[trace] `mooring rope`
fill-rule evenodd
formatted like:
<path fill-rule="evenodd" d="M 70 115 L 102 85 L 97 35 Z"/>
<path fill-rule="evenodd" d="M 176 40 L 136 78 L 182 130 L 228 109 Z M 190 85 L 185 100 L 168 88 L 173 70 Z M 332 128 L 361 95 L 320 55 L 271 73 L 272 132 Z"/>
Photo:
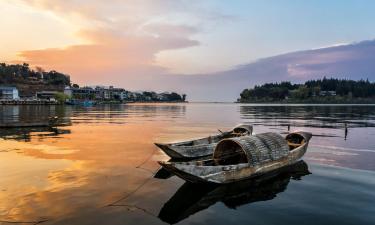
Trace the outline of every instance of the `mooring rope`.
<path fill-rule="evenodd" d="M 137 164 L 136 168 L 140 168 L 150 160 L 156 151 L 157 148 L 155 147 L 151 153 L 145 160 L 146 161 L 144 161 L 138 165 Z"/>

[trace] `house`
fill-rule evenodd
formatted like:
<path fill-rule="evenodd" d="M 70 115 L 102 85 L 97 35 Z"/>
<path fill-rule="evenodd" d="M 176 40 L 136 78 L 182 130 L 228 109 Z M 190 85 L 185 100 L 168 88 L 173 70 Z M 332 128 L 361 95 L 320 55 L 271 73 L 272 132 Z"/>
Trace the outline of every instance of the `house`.
<path fill-rule="evenodd" d="M 112 86 L 107 87 L 103 86 L 94 86 L 92 87 L 83 87 L 81 88 L 67 87 L 64 89 L 64 93 L 68 96 L 74 99 L 78 99 L 103 100 L 122 100 L 126 99 L 127 93 L 125 89 L 121 88 L 116 88 Z"/>
<path fill-rule="evenodd" d="M 320 91 L 319 95 L 322 96 L 336 96 L 336 91 Z"/>
<path fill-rule="evenodd" d="M 66 88 L 65 86 L 64 93 L 64 94 L 71 98 L 73 96 L 74 88 L 72 88 L 68 86 Z"/>
<path fill-rule="evenodd" d="M 100 94 L 99 91 L 93 88 L 89 87 L 76 88 L 72 87 L 66 87 L 64 90 L 64 94 L 71 98 L 76 99 L 90 99 L 90 100 L 98 98 L 99 94 Z"/>
<path fill-rule="evenodd" d="M 36 92 L 36 98 L 39 99 L 44 99 L 54 101 L 55 99 L 55 94 L 58 92 L 56 91 L 39 91 L 41 92 Z"/>
<path fill-rule="evenodd" d="M 122 88 L 115 88 L 112 86 L 110 86 L 108 90 L 109 92 L 109 98 L 111 99 L 120 100 L 124 100 L 124 99 L 125 93 L 124 95 L 125 90 Z"/>
<path fill-rule="evenodd" d="M 19 99 L 19 95 L 18 90 L 16 87 L 0 87 L 0 99 L 9 100 L 14 100 Z"/>

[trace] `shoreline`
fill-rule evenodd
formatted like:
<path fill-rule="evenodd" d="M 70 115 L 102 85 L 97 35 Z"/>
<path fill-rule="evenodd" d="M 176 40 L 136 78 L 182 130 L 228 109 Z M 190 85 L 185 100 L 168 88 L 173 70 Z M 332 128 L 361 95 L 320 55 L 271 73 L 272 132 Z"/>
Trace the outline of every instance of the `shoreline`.
<path fill-rule="evenodd" d="M 328 100 L 324 101 L 324 100 L 320 101 L 318 100 L 313 101 L 315 100 L 293 101 L 249 101 L 237 101 L 234 103 L 255 104 L 375 104 L 375 99 L 358 99 L 356 100 L 352 100 L 344 101 L 346 100 L 340 101 Z"/>

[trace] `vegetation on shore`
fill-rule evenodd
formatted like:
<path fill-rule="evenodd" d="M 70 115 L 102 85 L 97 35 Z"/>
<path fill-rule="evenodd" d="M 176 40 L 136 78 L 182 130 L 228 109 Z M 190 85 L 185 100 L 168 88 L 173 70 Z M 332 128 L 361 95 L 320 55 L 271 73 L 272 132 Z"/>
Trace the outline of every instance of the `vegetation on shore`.
<path fill-rule="evenodd" d="M 375 82 L 371 82 L 367 80 L 360 80 L 358 81 L 341 79 L 327 78 L 317 80 L 312 80 L 308 81 L 303 84 L 293 84 L 290 82 L 272 83 L 268 83 L 261 85 L 257 85 L 253 88 L 243 90 L 237 102 L 254 103 L 375 103 Z"/>
<path fill-rule="evenodd" d="M 22 96 L 33 96 L 36 92 L 41 91 L 56 91 L 63 92 L 65 86 L 69 86 L 71 83 L 69 75 L 64 74 L 53 70 L 50 71 L 46 71 L 37 66 L 35 70 L 30 68 L 29 65 L 25 63 L 21 64 L 10 64 L 0 63 L 0 85 L 7 86 L 16 86 Z"/>
<path fill-rule="evenodd" d="M 4 63 L 0 63 L 0 84 L 19 83 L 40 83 L 54 85 L 70 85 L 70 77 L 67 75 L 53 70 L 46 72 L 42 68 L 38 67 L 34 70 L 29 68 L 29 65 L 25 63 L 21 64 L 12 65 L 8 65 Z"/>

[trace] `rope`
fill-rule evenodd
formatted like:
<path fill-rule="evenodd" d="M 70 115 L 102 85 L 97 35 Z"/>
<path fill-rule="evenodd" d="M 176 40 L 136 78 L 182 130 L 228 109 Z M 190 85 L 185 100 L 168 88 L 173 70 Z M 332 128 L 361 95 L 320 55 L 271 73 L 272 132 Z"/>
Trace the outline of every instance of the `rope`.
<path fill-rule="evenodd" d="M 127 209 L 129 212 L 131 208 L 134 208 L 143 211 L 143 212 L 156 218 L 157 218 L 157 216 L 151 212 L 144 208 L 140 207 L 136 205 L 126 204 L 116 204 L 127 199 L 134 194 L 143 187 L 146 183 L 153 178 L 153 175 L 155 175 L 156 171 L 153 171 L 151 176 L 148 178 L 135 189 L 123 197 L 107 205 L 108 208 L 108 206 L 123 207 L 127 207 Z M 140 166 L 139 168 L 141 168 Z M 150 170 L 149 172 L 151 172 Z"/>
<path fill-rule="evenodd" d="M 150 180 L 151 180 L 156 173 L 156 171 L 152 171 L 148 169 L 141 167 L 149 161 L 154 154 L 156 150 L 156 148 L 154 148 L 154 149 L 150 155 L 150 156 L 147 157 L 145 161 L 144 161 L 140 164 L 135 167 L 136 168 L 145 170 L 151 173 L 152 175 L 148 178 L 135 189 L 123 197 L 117 200 L 116 201 L 109 204 L 106 206 L 119 206 L 115 204 L 121 201 L 125 200 L 135 193 L 141 188 Z"/>
<path fill-rule="evenodd" d="M 142 211 L 145 213 L 154 217 L 156 218 L 159 217 L 146 209 L 138 206 L 136 205 L 121 204 L 119 205 L 115 205 L 118 206 L 127 207 L 127 210 L 130 211 L 130 208 L 134 208 Z"/>
<path fill-rule="evenodd" d="M 154 149 L 150 155 L 149 154 L 149 158 L 148 156 L 145 161 L 144 161 L 140 164 L 135 167 L 137 168 L 141 168 L 141 166 L 142 166 L 148 162 L 154 154 L 156 152 L 156 148 L 154 148 Z"/>

